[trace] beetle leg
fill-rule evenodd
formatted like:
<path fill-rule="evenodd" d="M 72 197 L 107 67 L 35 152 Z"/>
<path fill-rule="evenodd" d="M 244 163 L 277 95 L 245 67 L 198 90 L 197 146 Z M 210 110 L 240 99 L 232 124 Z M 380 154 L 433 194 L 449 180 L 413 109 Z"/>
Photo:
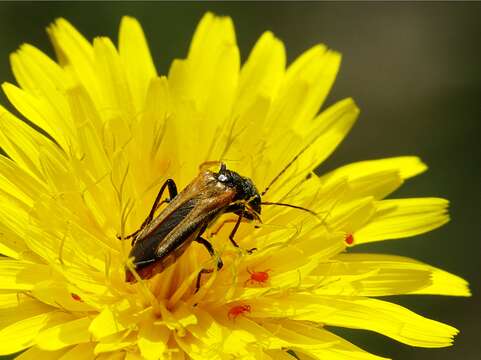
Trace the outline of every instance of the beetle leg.
<path fill-rule="evenodd" d="M 128 235 L 123 237 L 123 239 L 129 239 L 135 237 L 145 226 L 147 224 L 152 221 L 156 210 L 164 203 L 169 203 L 177 194 L 177 188 L 175 182 L 171 179 L 167 179 L 161 187 L 157 195 L 152 208 L 148 216 L 141 225 L 139 229 L 132 233 Z M 167 186 L 169 193 L 169 198 L 161 201 L 160 200 Z M 117 237 L 118 239 L 122 239 L 118 234 Z M 132 243 L 133 246 L 133 240 Z"/>
<path fill-rule="evenodd" d="M 198 292 L 200 288 L 201 278 L 203 274 L 208 274 L 213 272 L 213 269 L 202 269 L 198 274 L 196 282 L 196 288 L 195 293 L 197 293 Z"/>
<path fill-rule="evenodd" d="M 123 237 L 122 239 L 121 236 L 117 235 L 116 234 L 117 239 L 122 240 L 120 239 L 126 240 L 131 238 L 138 234 L 140 232 L 141 228 L 132 233 L 128 235 Z"/>
<path fill-rule="evenodd" d="M 159 191 L 155 200 L 152 208 L 148 216 L 143 223 L 141 227 L 142 228 L 146 224 L 152 221 L 152 220 L 154 216 L 155 212 L 161 204 L 170 202 L 173 198 L 177 196 L 178 193 L 177 188 L 175 182 L 171 179 L 167 179 L 162 186 Z M 169 199 L 164 199 L 161 203 L 160 200 L 166 187 L 168 187 L 169 195 Z"/>
<path fill-rule="evenodd" d="M 228 219 L 223 221 L 222 222 L 218 228 L 210 233 L 210 236 L 216 236 L 218 234 L 225 224 L 229 223 L 233 223 L 238 221 L 233 219 Z"/>
<path fill-rule="evenodd" d="M 238 248 L 240 247 L 234 239 L 234 235 L 235 235 L 239 227 L 243 217 L 243 211 L 238 217 L 236 223 L 229 236 L 229 239 L 234 246 Z M 254 251 L 258 249 L 256 248 L 252 248 L 247 250 L 247 253 L 250 254 Z"/>
<path fill-rule="evenodd" d="M 209 242 L 205 239 L 199 236 L 194 240 L 197 242 L 203 245 L 207 250 L 212 257 L 216 256 L 215 255 L 214 249 L 211 243 Z M 196 288 L 195 292 L 197 293 L 200 288 L 200 284 L 202 275 L 205 274 L 212 273 L 214 269 L 202 269 L 199 273 L 197 277 L 196 284 Z M 221 258 L 217 256 L 217 270 L 219 270 L 223 267 L 223 263 Z"/>

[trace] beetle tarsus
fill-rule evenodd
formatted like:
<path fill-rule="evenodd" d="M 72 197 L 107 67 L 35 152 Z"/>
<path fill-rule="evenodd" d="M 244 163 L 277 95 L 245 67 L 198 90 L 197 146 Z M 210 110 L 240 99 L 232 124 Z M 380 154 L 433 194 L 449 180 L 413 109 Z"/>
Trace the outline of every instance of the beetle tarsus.
<path fill-rule="evenodd" d="M 257 251 L 257 248 L 255 247 L 251 248 L 246 250 L 248 254 L 251 254 L 255 251 Z"/>
<path fill-rule="evenodd" d="M 123 237 L 118 234 L 116 236 L 117 239 L 120 240 L 127 240 L 133 237 L 139 233 L 141 229 L 140 229 L 126 236 L 123 236 Z"/>

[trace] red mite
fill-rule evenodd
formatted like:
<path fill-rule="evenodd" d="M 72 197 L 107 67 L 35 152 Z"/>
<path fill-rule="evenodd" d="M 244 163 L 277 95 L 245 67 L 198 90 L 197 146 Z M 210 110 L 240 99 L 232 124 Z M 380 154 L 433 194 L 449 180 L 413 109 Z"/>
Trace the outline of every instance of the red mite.
<path fill-rule="evenodd" d="M 350 234 L 346 234 L 345 239 L 346 244 L 348 245 L 352 245 L 354 242 L 354 238 L 353 234 L 349 233 Z"/>
<path fill-rule="evenodd" d="M 264 271 L 250 271 L 248 268 L 247 271 L 250 275 L 250 278 L 246 280 L 245 285 L 249 284 L 253 284 L 257 283 L 258 284 L 262 284 L 266 283 L 269 278 L 269 274 L 267 273 L 271 270 L 269 269 L 268 269 Z"/>
<path fill-rule="evenodd" d="M 239 305 L 232 307 L 228 312 L 228 318 L 232 320 L 233 320 L 243 313 L 250 313 L 251 309 L 251 306 L 249 305 Z"/>
<path fill-rule="evenodd" d="M 83 302 L 83 301 L 80 296 L 74 293 L 71 293 L 71 295 L 72 299 L 76 301 Z"/>

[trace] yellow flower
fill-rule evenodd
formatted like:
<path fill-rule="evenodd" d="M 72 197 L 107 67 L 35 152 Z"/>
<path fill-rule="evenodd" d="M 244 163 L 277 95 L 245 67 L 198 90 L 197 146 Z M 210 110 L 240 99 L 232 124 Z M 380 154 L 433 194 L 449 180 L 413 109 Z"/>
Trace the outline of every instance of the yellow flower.
<path fill-rule="evenodd" d="M 121 22 L 118 50 L 108 38 L 100 37 L 90 43 L 65 20 L 59 19 L 48 29 L 58 57 L 57 63 L 31 45 L 24 45 L 10 58 L 18 86 L 5 83 L 2 90 L 19 113 L 49 136 L 42 134 L 5 109 L 0 107 L 0 142 L 8 157 L 0 156 L 0 253 L 6 256 L 0 260 L 0 354 L 10 354 L 26 349 L 19 359 L 293 359 L 293 352 L 301 359 L 379 359 L 331 333 L 325 325 L 372 330 L 412 346 L 431 347 L 449 346 L 457 330 L 375 297 L 402 294 L 470 295 L 465 280 L 409 258 L 389 255 L 350 253 L 348 247 L 369 242 L 402 238 L 432 230 L 448 221 L 446 199 L 424 198 L 382 200 L 408 179 L 427 169 L 417 157 L 401 157 L 353 163 L 319 177 L 312 172 L 335 149 L 354 123 L 359 111 L 351 99 L 343 100 L 318 113 L 339 69 L 340 55 L 320 44 L 308 50 L 286 68 L 284 45 L 270 31 L 263 34 L 242 67 L 231 19 L 206 15 L 198 25 L 186 60 L 174 60 L 167 77 L 157 75 L 142 31 L 136 20 L 126 17 Z M 200 269 L 216 264 L 201 245 L 194 242 L 174 264 L 151 279 L 127 284 L 124 274 L 131 242 L 116 239 L 137 230 L 147 215 L 163 181 L 172 177 L 181 190 L 198 175 L 198 166 L 205 161 L 224 161 L 229 168 L 253 180 L 260 192 L 276 179 L 262 200 L 304 207 L 316 212 L 318 216 L 290 207 L 263 206 L 261 222 L 242 223 L 235 237 L 243 249 L 257 247 L 252 255 L 233 247 L 228 240 L 231 224 L 219 228 L 222 221 L 233 217 L 226 213 L 204 233 L 224 262 L 224 268 L 204 276 L 199 292 L 195 293 L 195 280 Z"/>

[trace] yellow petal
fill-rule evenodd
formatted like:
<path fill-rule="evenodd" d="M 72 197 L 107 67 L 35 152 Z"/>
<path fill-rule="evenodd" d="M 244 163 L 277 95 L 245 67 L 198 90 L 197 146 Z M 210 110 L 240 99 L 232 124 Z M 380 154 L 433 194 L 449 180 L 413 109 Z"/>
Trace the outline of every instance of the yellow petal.
<path fill-rule="evenodd" d="M 50 278 L 52 273 L 49 267 L 45 265 L 36 264 L 19 261 L 0 259 L 0 272 L 2 275 L 2 281 L 0 281 L 0 289 L 5 290 L 31 290 L 40 281 Z"/>
<path fill-rule="evenodd" d="M 369 221 L 375 213 L 376 209 L 374 199 L 370 196 L 365 198 L 361 198 L 350 202 L 342 203 L 338 206 L 333 208 L 331 212 L 326 215 L 326 221 L 331 229 L 336 230 L 340 230 L 345 232 L 351 234 L 369 222 Z"/>
<path fill-rule="evenodd" d="M 267 324 L 263 325 L 276 337 L 280 339 L 279 345 L 283 348 L 288 346 L 293 349 L 301 349 L 308 354 L 321 357 L 327 349 L 334 345 L 336 342 L 326 337 L 316 336 L 316 328 L 312 327 L 310 332 L 306 331 L 302 332 L 293 330 L 287 326 L 283 326 L 277 323 L 271 324 Z"/>
<path fill-rule="evenodd" d="M 63 354 L 59 359 L 60 360 L 89 360 L 95 357 L 93 350 L 95 344 L 93 343 L 86 343 L 84 344 L 79 344 L 73 347 Z M 33 360 L 39 360 L 37 359 L 39 358 L 35 359 Z"/>
<path fill-rule="evenodd" d="M 413 236 L 430 231 L 445 224 L 449 219 L 447 212 L 448 200 L 437 198 L 413 198 L 411 199 L 401 199 L 385 200 L 381 201 L 376 204 L 377 209 L 375 214 L 367 225 L 354 234 L 354 243 L 358 244 L 390 239 L 395 239 Z"/>
<path fill-rule="evenodd" d="M 277 134 L 270 134 L 270 142 L 278 151 L 272 153 L 274 156 L 272 162 L 274 166 L 258 167 L 253 175 L 254 181 L 262 190 L 279 176 L 278 180 L 270 187 L 269 194 L 279 193 L 283 194 L 288 193 L 305 181 L 306 175 L 311 173 L 315 168 L 331 154 L 347 134 L 359 114 L 359 110 L 352 99 L 346 99 L 333 105 L 321 113 L 317 118 L 312 121 L 309 131 L 305 137 L 297 137 L 290 136 L 291 141 L 286 141 L 285 129 Z M 283 171 L 290 164 L 289 168 Z"/>
<path fill-rule="evenodd" d="M 279 360 L 292 360 L 294 359 L 293 355 L 292 355 L 285 350 L 266 350 L 265 352 L 266 356 L 266 360 L 272 359 Z M 300 357 L 296 354 L 298 359 L 302 359 Z M 308 358 L 311 359 L 313 358 Z"/>
<path fill-rule="evenodd" d="M 197 133 L 184 133 L 182 147 L 184 151 L 191 153 L 193 164 L 200 164 L 212 155 L 210 149 L 214 148 L 220 133 L 224 129 L 226 122 L 230 117 L 238 83 L 240 60 L 239 52 L 236 43 L 232 19 L 225 17 L 216 17 L 208 12 L 200 22 L 194 35 L 187 59 L 183 61 L 174 61 L 169 72 L 169 81 L 177 106 L 177 122 L 182 128 L 194 126 L 194 121 L 202 124 L 202 126 L 195 126 Z M 206 146 L 199 151 L 199 142 L 200 138 Z"/>
<path fill-rule="evenodd" d="M 324 277 L 324 282 L 319 289 L 315 290 L 316 294 L 325 295 L 356 296 L 384 296 L 406 294 L 430 294 L 460 296 L 470 296 L 467 282 L 456 276 L 431 266 L 405 257 L 376 254 L 352 254 L 340 254 L 333 258 L 331 262 L 320 264 L 310 275 L 314 277 Z"/>
<path fill-rule="evenodd" d="M 23 44 L 17 52 L 12 54 L 10 58 L 12 70 L 15 76 L 17 83 L 25 90 L 33 94 L 47 97 L 52 95 L 51 91 L 57 92 L 63 90 L 71 84 L 70 79 L 61 67 L 49 57 L 37 48 L 29 44 Z"/>
<path fill-rule="evenodd" d="M 140 25 L 137 20 L 131 17 L 126 16 L 122 18 L 119 34 L 119 53 L 124 69 L 126 69 L 126 75 L 129 86 L 131 90 L 135 108 L 139 111 L 144 107 L 146 92 L 151 80 L 156 76 L 156 72 L 144 33 Z"/>
<path fill-rule="evenodd" d="M 307 354 L 314 359 L 345 360 L 343 359 L 364 360 L 387 360 L 386 358 L 377 356 L 369 353 L 343 339 L 320 327 L 316 327 L 312 326 L 307 323 L 286 320 L 281 322 L 282 326 L 302 336 L 315 340 L 320 343 L 329 344 L 329 346 L 319 346 L 312 349 L 304 347 L 293 346 L 294 350 L 300 359 L 304 359 L 303 355 Z"/>
<path fill-rule="evenodd" d="M 227 329 L 221 326 L 208 312 L 200 308 L 195 310 L 195 314 L 199 323 L 191 325 L 188 329 L 190 333 L 204 344 L 204 346 L 211 348 L 221 348 L 224 341 L 224 336 L 226 336 Z"/>
<path fill-rule="evenodd" d="M 329 156 L 334 151 L 338 144 L 342 141 L 349 131 L 357 118 L 359 114 L 359 109 L 353 100 L 349 98 L 338 102 L 322 112 L 321 114 L 312 121 L 308 138 L 313 138 L 312 142 L 299 158 L 296 166 L 302 169 L 308 169 L 311 171 Z"/>
<path fill-rule="evenodd" d="M 85 86 L 90 95 L 95 99 L 99 99 L 101 95 L 98 80 L 95 75 L 94 56 L 93 47 L 67 20 L 60 18 L 55 21 L 55 23 L 51 24 L 47 30 L 60 63 L 70 74 L 73 79 Z"/>
<path fill-rule="evenodd" d="M 223 309 L 224 311 L 218 313 L 214 318 L 217 323 L 226 328 L 232 331 L 227 332 L 223 338 L 223 352 L 235 357 L 246 358 L 251 354 L 250 344 L 253 344 L 257 342 L 256 331 L 254 334 L 244 327 L 240 326 L 232 327 L 232 320 L 228 319 L 228 309 Z M 240 316 L 235 320 L 238 324 L 237 320 L 242 321 Z M 251 323 L 247 324 L 243 323 L 248 328 Z"/>
<path fill-rule="evenodd" d="M 188 355 L 190 359 L 197 360 L 211 359 L 214 360 L 222 360 L 222 350 L 218 348 L 205 346 L 206 345 L 200 342 L 200 341 L 189 334 L 183 337 L 178 336 L 174 334 L 176 342 L 180 348 Z"/>
<path fill-rule="evenodd" d="M 62 18 L 59 18 L 49 27 L 48 32 L 55 47 L 59 60 L 62 64 L 71 63 L 73 59 L 91 59 L 93 55 L 93 51 L 91 46 L 87 40 L 66 20 Z"/>
<path fill-rule="evenodd" d="M 25 236 L 24 228 L 29 225 L 29 216 L 27 210 L 21 208 L 25 205 L 20 201 L 2 190 L 0 190 L 0 200 L 2 204 L 0 208 L 0 224 L 2 228 L 0 235 L 0 254 L 16 259 L 21 259 L 24 253 L 28 252 L 28 248 L 24 242 Z"/>
<path fill-rule="evenodd" d="M 57 281 L 46 280 L 37 283 L 31 291 L 35 298 L 44 303 L 56 307 L 69 311 L 84 312 L 96 310 L 95 308 L 85 302 L 79 295 L 68 290 L 67 285 L 64 281 L 58 280 Z M 77 298 L 78 295 L 81 299 Z"/>
<path fill-rule="evenodd" d="M 187 83 L 181 85 L 186 87 L 187 91 L 183 92 L 182 97 L 188 97 L 192 99 L 198 104 L 200 109 L 209 110 L 208 114 L 214 117 L 213 122 L 220 120 L 214 114 L 225 115 L 232 102 L 239 70 L 239 56 L 236 44 L 234 28 L 231 19 L 227 17 L 217 17 L 208 12 L 200 22 L 193 37 L 187 59 L 188 68 Z M 215 100 L 219 110 L 210 107 L 208 103 Z M 174 92 L 177 88 L 175 77 L 172 82 Z M 171 77 L 169 73 L 169 82 Z"/>
<path fill-rule="evenodd" d="M 52 351 L 81 343 L 88 343 L 91 339 L 91 334 L 87 331 L 92 319 L 85 317 L 66 322 L 52 327 L 49 327 L 41 331 L 35 338 L 35 342 L 40 349 Z"/>
<path fill-rule="evenodd" d="M 306 132 L 306 124 L 310 123 L 319 110 L 331 87 L 337 74 L 340 64 L 341 57 L 339 53 L 328 50 L 322 45 L 317 45 L 303 53 L 287 70 L 285 79 L 279 91 L 279 94 L 274 103 L 273 108 L 279 111 L 272 114 L 276 121 L 279 125 L 288 124 L 297 131 Z"/>
<path fill-rule="evenodd" d="M 424 294 L 437 295 L 460 296 L 470 296 L 472 295 L 469 288 L 469 284 L 467 281 L 460 277 L 437 268 L 431 268 L 431 282 L 428 286 L 412 291 L 411 294 Z"/>
<path fill-rule="evenodd" d="M 96 307 L 101 306 L 104 301 L 111 301 L 116 298 L 106 282 L 105 273 L 94 271 L 90 271 L 84 267 L 79 268 L 71 266 L 64 270 L 63 271 L 63 276 L 69 281 L 69 290 L 78 295 L 89 304 Z"/>
<path fill-rule="evenodd" d="M 105 307 L 93 320 L 89 326 L 89 330 L 95 338 L 100 339 L 121 332 L 139 321 L 131 311 L 129 301 L 125 300 L 113 307 Z"/>
<path fill-rule="evenodd" d="M 95 338 L 99 339 L 119 332 L 125 329 L 126 325 L 117 324 L 117 320 L 112 310 L 107 307 L 99 313 L 100 314 L 91 322 L 89 330 L 93 334 Z"/>
<path fill-rule="evenodd" d="M 13 160 L 23 169 L 39 179 L 43 179 L 40 172 L 39 155 L 39 147 L 48 147 L 50 141 L 46 137 L 15 117 L 4 108 L 0 106 L 0 138 L 2 147 L 9 157 Z"/>
<path fill-rule="evenodd" d="M 105 150 L 101 136 L 103 131 L 101 118 L 88 94 L 83 87 L 75 87 L 67 90 L 66 97 L 68 101 L 69 109 L 72 114 L 73 118 L 79 120 L 76 125 L 78 136 L 78 149 L 82 155 L 83 166 L 87 169 L 96 181 L 109 172 L 111 165 Z"/>
<path fill-rule="evenodd" d="M 142 356 L 139 353 L 135 352 L 127 352 L 125 355 L 125 359 L 123 360 L 143 360 Z"/>
<path fill-rule="evenodd" d="M 132 173 L 143 173 L 144 175 L 136 180 L 139 190 L 139 194 L 136 198 L 136 205 L 145 211 L 152 206 L 151 202 L 155 197 L 161 185 L 166 179 L 167 174 L 171 174 L 178 183 L 177 171 L 180 167 L 178 152 L 178 143 L 182 130 L 175 126 L 172 116 L 172 98 L 167 79 L 163 77 L 159 77 L 152 80 L 147 91 L 145 104 L 138 125 L 134 130 L 135 134 L 134 138 L 136 151 L 131 154 L 136 157 L 131 159 L 130 166 Z M 164 157 L 166 153 L 172 154 L 168 158 Z M 138 221 L 145 219 L 145 213 Z M 151 185 L 158 182 L 157 186 Z"/>
<path fill-rule="evenodd" d="M 65 274 L 69 276 L 72 269 L 74 275 L 78 267 L 82 268 L 91 273 L 91 277 L 97 279 L 102 276 L 91 271 L 92 268 L 100 272 L 104 272 L 107 265 L 106 258 L 115 254 L 112 250 L 87 229 L 82 221 L 74 218 L 79 215 L 79 210 L 75 215 L 70 213 L 71 209 L 61 206 L 54 198 L 46 196 L 41 202 L 36 203 L 35 208 L 35 216 L 37 221 L 26 229 L 27 235 L 25 241 L 30 249 L 40 256 L 53 266 L 58 266 L 62 264 L 71 265 L 75 266 Z M 55 172 L 55 165 L 45 161 L 46 168 L 50 172 Z M 38 223 L 41 228 L 33 226 Z M 63 186 L 59 182 L 58 186 Z M 77 241 L 81 238 L 82 242 Z"/>
<path fill-rule="evenodd" d="M 104 353 L 122 353 L 117 350 L 120 350 L 131 347 L 135 345 L 137 341 L 137 337 L 130 331 L 123 331 L 106 337 L 99 340 L 94 349 L 94 354 L 97 355 Z"/>
<path fill-rule="evenodd" d="M 321 180 L 327 183 L 341 177 L 345 177 L 354 182 L 358 179 L 367 176 L 386 171 L 397 171 L 402 179 L 406 179 L 417 175 L 425 171 L 427 167 L 418 157 L 410 156 L 402 156 L 375 160 L 371 160 L 352 163 L 341 167 L 326 174 L 321 176 Z"/>
<path fill-rule="evenodd" d="M 21 114 L 50 135 L 60 144 L 62 148 L 66 150 L 68 148 L 67 141 L 65 137 L 68 133 L 65 124 L 59 121 L 58 114 L 48 103 L 45 99 L 38 98 L 9 83 L 2 84 L 2 88 L 7 97 L 12 104 Z M 65 98 L 61 100 L 65 103 Z M 66 110 L 62 113 L 68 113 Z M 60 106 L 59 102 L 56 103 Z"/>
<path fill-rule="evenodd" d="M 95 359 L 98 360 L 126 360 L 128 356 L 130 359 L 137 360 L 141 360 L 131 355 L 133 353 L 129 352 L 127 353 L 120 351 L 114 351 L 110 353 L 102 353 L 98 355 L 96 355 Z"/>
<path fill-rule="evenodd" d="M 38 198 L 39 195 L 47 191 L 44 184 L 33 177 L 18 166 L 18 164 L 5 156 L 0 156 L 0 172 L 1 176 L 0 185 L 0 189 L 22 201 L 26 205 L 25 210 L 30 209 L 33 205 L 33 200 Z"/>
<path fill-rule="evenodd" d="M 401 306 L 380 300 L 357 297 L 346 297 L 338 296 L 334 297 L 305 295 L 298 294 L 289 298 L 267 298 L 256 300 L 251 300 L 251 317 L 286 317 L 297 320 L 313 321 L 335 326 L 369 330 L 377 332 L 409 345 L 423 347 L 444 347 L 452 345 L 453 337 L 459 332 L 455 328 L 439 322 L 425 318 L 412 312 Z"/>
<path fill-rule="evenodd" d="M 141 323 L 137 341 L 140 352 L 143 358 L 149 360 L 164 359 L 167 349 L 167 345 L 171 332 L 165 325 L 158 325 L 154 323 L 154 319 L 149 318 L 142 322 Z"/>
<path fill-rule="evenodd" d="M 125 72 L 122 66 L 118 53 L 110 39 L 103 37 L 94 38 L 94 49 L 96 72 L 96 77 L 99 81 L 99 85 L 101 93 L 100 99 L 91 98 L 98 103 L 98 108 L 105 109 L 106 117 L 119 118 L 115 121 L 125 123 L 127 117 L 134 116 L 135 112 L 131 92 L 128 85 Z M 129 134 L 122 134 L 122 138 L 128 138 Z"/>
<path fill-rule="evenodd" d="M 0 335 L 2 340 L 0 343 L 0 355 L 11 354 L 32 346 L 35 343 L 35 339 L 38 333 L 44 328 L 48 326 L 53 326 L 60 323 L 71 320 L 72 316 L 59 312 L 49 312 L 24 319 L 4 328 L 0 330 Z"/>
<path fill-rule="evenodd" d="M 348 182 L 350 190 L 343 198 L 347 201 L 366 196 L 372 196 L 377 199 L 382 199 L 402 185 L 404 179 L 417 175 L 425 171 L 427 167 L 419 158 L 411 156 L 398 157 L 358 162 L 343 166 L 320 177 L 322 186 L 327 186 L 340 180 L 344 179 Z"/>
<path fill-rule="evenodd" d="M 375 331 L 392 338 L 403 343 L 414 346 L 433 348 L 451 346 L 454 337 L 459 331 L 450 326 L 418 315 L 398 305 L 380 300 L 370 299 L 352 300 L 336 300 L 332 302 L 328 299 L 327 304 L 331 304 L 338 303 L 334 306 L 338 309 L 325 317 L 323 321 L 327 324 L 336 325 L 344 327 L 365 329 Z"/>
<path fill-rule="evenodd" d="M 16 96 L 18 104 L 22 105 L 22 108 L 16 107 L 20 110 L 34 110 L 24 114 L 31 122 L 42 121 L 38 125 L 56 138 L 57 142 L 67 151 L 66 145 L 73 139 L 72 119 L 69 115 L 66 100 L 63 95 L 66 88 L 72 85 L 70 78 L 62 68 L 39 50 L 29 44 L 23 44 L 17 52 L 11 55 L 12 68 L 18 82 L 21 86 L 30 96 L 19 94 Z"/>
<path fill-rule="evenodd" d="M 22 320 L 52 311 L 53 308 L 35 299 L 16 293 L 8 293 L 4 294 L 0 294 L 0 329 Z"/>
<path fill-rule="evenodd" d="M 240 75 L 236 102 L 235 107 L 239 113 L 252 104 L 256 99 L 260 95 L 270 98 L 274 95 L 284 75 L 286 59 L 285 51 L 283 43 L 279 40 L 270 32 L 264 32 L 254 46 L 246 62 L 242 67 Z"/>
<path fill-rule="evenodd" d="M 19 360 L 40 360 L 38 359 L 47 360 L 51 360 L 64 359 L 63 355 L 65 354 L 65 349 L 54 351 L 46 351 L 42 350 L 37 347 L 33 346 L 23 352 L 14 359 Z"/>
<path fill-rule="evenodd" d="M 13 307 L 15 307 L 20 304 L 20 300 L 23 298 L 14 292 L 10 293 L 2 293 L 4 292 L 0 293 L 0 309 L 7 309 Z"/>

